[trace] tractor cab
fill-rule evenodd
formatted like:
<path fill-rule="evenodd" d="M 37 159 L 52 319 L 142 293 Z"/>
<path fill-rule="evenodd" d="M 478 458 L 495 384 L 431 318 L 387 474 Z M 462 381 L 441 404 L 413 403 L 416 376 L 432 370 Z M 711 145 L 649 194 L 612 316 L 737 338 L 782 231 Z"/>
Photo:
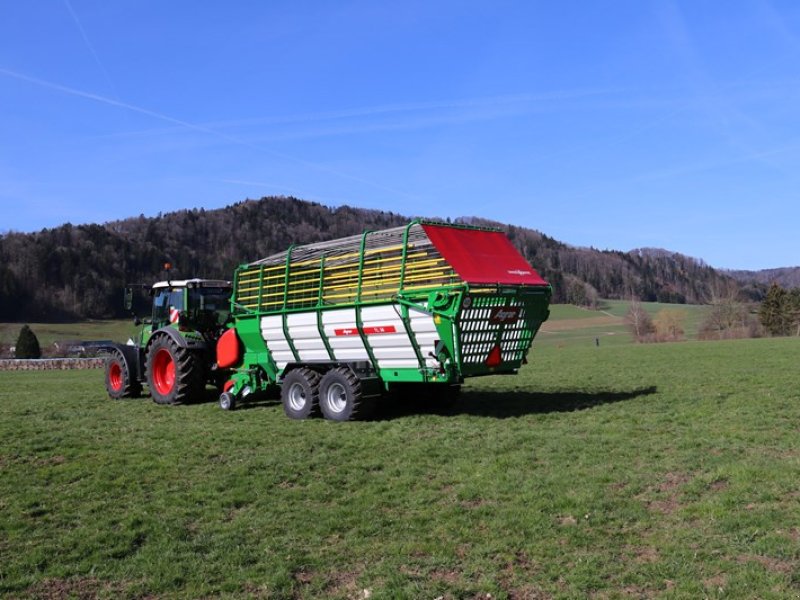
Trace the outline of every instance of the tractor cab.
<path fill-rule="evenodd" d="M 171 325 L 183 330 L 188 329 L 204 332 L 214 332 L 224 325 L 229 317 L 231 288 L 230 282 L 221 280 L 208 280 L 195 278 L 187 280 L 164 281 L 154 284 L 151 290 L 153 298 L 151 331 Z"/>

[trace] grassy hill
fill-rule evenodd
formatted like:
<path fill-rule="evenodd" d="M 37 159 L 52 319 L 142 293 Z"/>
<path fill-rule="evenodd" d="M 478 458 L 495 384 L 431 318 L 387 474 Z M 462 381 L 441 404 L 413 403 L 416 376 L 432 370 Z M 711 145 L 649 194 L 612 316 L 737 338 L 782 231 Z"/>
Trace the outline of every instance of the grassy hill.
<path fill-rule="evenodd" d="M 112 402 L 105 397 L 100 372 L 0 373 L 0 596 L 21 597 L 487 598 L 670 597 L 786 598 L 800 594 L 796 568 L 800 550 L 797 425 L 800 421 L 800 396 L 795 375 L 800 353 L 797 338 L 631 345 L 542 342 L 519 376 L 471 380 L 452 415 L 427 414 L 410 399 L 391 405 L 377 421 L 340 424 L 286 419 L 279 405 L 266 403 L 228 414 L 211 403 L 164 408 L 144 400 Z M 570 320 L 593 320 L 565 307 Z"/>
<path fill-rule="evenodd" d="M 624 317 L 629 307 L 629 302 L 618 300 L 602 300 L 598 310 L 591 310 L 569 305 L 551 305 L 551 317 L 543 326 L 534 343 L 534 347 L 552 345 L 563 347 L 567 345 L 596 345 L 598 339 L 601 346 L 610 344 L 615 345 L 632 343 L 633 339 L 624 322 Z M 684 316 L 685 337 L 688 341 L 696 339 L 699 326 L 711 308 L 704 305 L 679 305 L 653 302 L 641 304 L 653 317 L 662 310 L 680 311 Z"/>

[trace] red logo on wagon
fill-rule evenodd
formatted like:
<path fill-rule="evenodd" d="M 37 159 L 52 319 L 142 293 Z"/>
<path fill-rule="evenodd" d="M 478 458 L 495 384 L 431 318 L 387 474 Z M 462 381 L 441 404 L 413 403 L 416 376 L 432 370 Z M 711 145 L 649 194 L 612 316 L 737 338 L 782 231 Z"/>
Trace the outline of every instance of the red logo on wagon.
<path fill-rule="evenodd" d="M 516 323 L 519 318 L 520 312 L 520 307 L 494 307 L 491 311 L 489 319 L 489 322 L 493 324 L 511 324 Z"/>
<path fill-rule="evenodd" d="M 388 334 L 396 333 L 396 329 L 394 325 L 385 325 L 383 326 L 372 326 L 363 328 L 363 332 L 365 335 Z M 335 336 L 355 336 L 360 334 L 357 328 L 343 328 L 341 329 L 335 329 L 334 332 Z"/>
<path fill-rule="evenodd" d="M 335 336 L 353 336 L 358 335 L 358 330 L 355 328 L 345 328 L 341 329 L 335 329 L 334 332 Z"/>

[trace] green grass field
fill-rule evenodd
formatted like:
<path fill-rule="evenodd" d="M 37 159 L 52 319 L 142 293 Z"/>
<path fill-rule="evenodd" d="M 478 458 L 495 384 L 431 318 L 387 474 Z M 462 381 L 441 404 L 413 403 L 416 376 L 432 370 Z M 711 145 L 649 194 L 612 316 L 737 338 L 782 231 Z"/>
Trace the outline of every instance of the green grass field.
<path fill-rule="evenodd" d="M 630 305 L 628 301 L 614 300 L 602 300 L 598 310 L 591 310 L 569 305 L 551 305 L 551 317 L 543 326 L 537 338 L 537 344 L 547 347 L 554 346 L 561 348 L 569 346 L 616 345 L 633 343 L 633 338 L 624 321 L 624 317 Z M 643 307 L 654 317 L 661 310 L 680 311 L 683 315 L 683 321 L 686 340 L 696 340 L 699 326 L 710 310 L 710 306 L 694 305 L 682 305 L 658 303 L 642 303 Z"/>
<path fill-rule="evenodd" d="M 7 597 L 352 598 L 668 598 L 788 598 L 800 596 L 800 390 L 797 373 L 800 345 L 797 338 L 662 344 L 539 344 L 520 376 L 471 380 L 452 415 L 434 414 L 398 401 L 371 422 L 290 421 L 277 404 L 264 403 L 226 414 L 212 402 L 174 407 L 155 406 L 150 400 L 111 401 L 105 397 L 100 371 L 0 374 L 0 592 Z"/>
<path fill-rule="evenodd" d="M 43 349 L 57 341 L 96 340 L 111 340 L 124 342 L 137 331 L 131 319 L 124 320 L 99 320 L 70 323 L 29 323 Z M 14 345 L 16 341 L 23 323 L 0 323 L 0 344 Z"/>

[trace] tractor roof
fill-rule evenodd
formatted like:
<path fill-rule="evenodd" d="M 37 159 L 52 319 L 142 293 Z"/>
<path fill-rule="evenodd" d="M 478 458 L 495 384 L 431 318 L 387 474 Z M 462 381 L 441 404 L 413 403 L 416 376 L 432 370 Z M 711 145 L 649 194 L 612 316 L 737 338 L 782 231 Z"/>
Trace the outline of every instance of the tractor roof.
<path fill-rule="evenodd" d="M 170 287 L 186 287 L 190 288 L 201 287 L 218 287 L 231 288 L 231 281 L 194 278 L 194 279 L 162 281 L 155 283 L 151 288 L 156 289 Z"/>

